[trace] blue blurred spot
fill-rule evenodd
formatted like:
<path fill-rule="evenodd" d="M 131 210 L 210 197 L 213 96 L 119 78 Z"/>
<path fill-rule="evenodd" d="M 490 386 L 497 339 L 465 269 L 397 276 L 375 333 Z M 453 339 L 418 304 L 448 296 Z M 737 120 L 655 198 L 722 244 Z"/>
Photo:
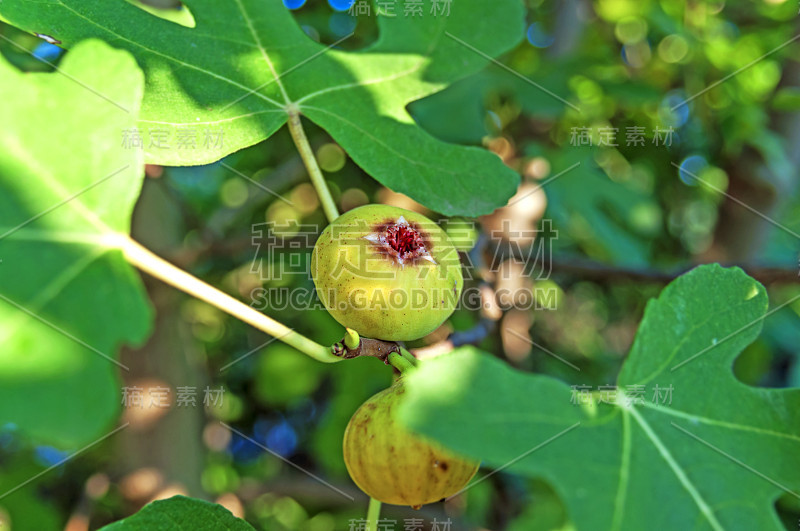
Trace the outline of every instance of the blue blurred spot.
<path fill-rule="evenodd" d="M 355 30 L 357 22 L 356 18 L 343 13 L 333 13 L 329 19 L 329 28 L 333 34 L 338 37 L 342 37 L 351 33 Z"/>
<path fill-rule="evenodd" d="M 9 424 L 0 428 L 0 449 L 4 450 L 8 450 L 12 445 L 15 441 L 15 436 L 14 432 L 16 428 L 13 424 Z"/>
<path fill-rule="evenodd" d="M 502 121 L 496 113 L 492 111 L 487 111 L 487 116 L 490 121 L 497 131 L 502 131 L 503 127 L 502 126 Z"/>
<path fill-rule="evenodd" d="M 289 9 L 294 10 L 298 9 L 303 6 L 306 2 L 306 0 L 283 0 L 284 5 Z"/>
<path fill-rule="evenodd" d="M 302 25 L 301 28 L 313 41 L 320 42 L 320 37 L 319 33 L 314 27 L 307 25 Z"/>
<path fill-rule="evenodd" d="M 253 430 L 254 436 L 252 437 L 262 443 L 266 442 L 268 433 L 272 427 L 273 423 L 267 419 L 261 418 L 254 423 Z"/>
<path fill-rule="evenodd" d="M 621 48 L 620 53 L 622 59 L 625 63 L 627 65 L 631 66 L 629 61 L 627 57 L 627 48 L 624 44 Z"/>
<path fill-rule="evenodd" d="M 42 43 L 38 45 L 32 54 L 36 59 L 44 61 L 52 61 L 58 58 L 62 54 L 64 50 L 55 44 L 51 44 L 43 41 Z"/>
<path fill-rule="evenodd" d="M 317 406 L 313 401 L 307 398 L 304 398 L 298 402 L 291 412 L 291 419 L 302 424 L 315 418 L 317 414 Z"/>
<path fill-rule="evenodd" d="M 730 21 L 724 21 L 721 25 L 720 29 L 723 30 L 719 33 L 723 33 L 728 38 L 733 40 L 738 39 L 741 34 L 740 28 L 734 23 Z"/>
<path fill-rule="evenodd" d="M 538 48 L 546 48 L 552 45 L 555 39 L 553 36 L 547 34 L 539 23 L 536 22 L 529 25 L 526 35 L 530 44 Z"/>
<path fill-rule="evenodd" d="M 201 196 L 208 198 L 216 198 L 218 194 L 220 186 L 227 176 L 221 169 L 220 162 L 208 165 L 185 167 L 174 167 L 170 168 L 170 182 L 176 186 L 179 190 L 185 192 L 193 197 Z M 206 132 L 201 130 L 197 138 L 197 145 L 202 145 L 203 139 Z M 175 137 L 167 137 L 167 144 L 174 146 Z M 213 133 L 214 128 L 207 130 Z"/>
<path fill-rule="evenodd" d="M 355 0 L 328 0 L 329 5 L 336 11 L 346 11 L 350 9 L 355 2 Z"/>
<path fill-rule="evenodd" d="M 287 421 L 282 421 L 270 430 L 267 437 L 267 445 L 271 450 L 284 457 L 291 455 L 295 450 L 297 446 L 297 435 L 295 431 Z"/>
<path fill-rule="evenodd" d="M 264 451 L 263 449 L 251 441 L 246 439 L 237 433 L 233 433 L 229 445 L 228 450 L 237 462 L 247 462 L 257 459 Z"/>
<path fill-rule="evenodd" d="M 698 175 L 707 165 L 707 160 L 703 157 L 699 155 L 692 155 L 683 160 L 679 168 L 679 177 L 684 183 L 690 186 L 697 186 L 698 182 L 693 175 Z"/>
<path fill-rule="evenodd" d="M 35 450 L 35 458 L 37 462 L 44 466 L 53 466 L 65 460 L 69 456 L 68 452 L 59 450 L 49 446 L 38 446 Z"/>
<path fill-rule="evenodd" d="M 686 101 L 683 91 L 675 90 L 670 92 L 665 96 L 660 104 L 659 110 L 659 114 L 661 118 L 667 125 L 678 128 L 683 126 L 688 121 L 690 114 L 690 103 Z"/>

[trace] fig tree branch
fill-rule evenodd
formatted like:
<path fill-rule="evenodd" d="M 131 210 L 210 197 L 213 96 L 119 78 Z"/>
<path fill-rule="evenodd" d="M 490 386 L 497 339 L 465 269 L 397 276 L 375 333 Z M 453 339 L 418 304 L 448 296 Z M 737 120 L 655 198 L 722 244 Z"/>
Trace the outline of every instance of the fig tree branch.
<path fill-rule="evenodd" d="M 417 364 L 417 358 L 410 352 L 395 342 L 360 337 L 354 330 L 347 328 L 343 340 L 335 344 L 330 348 L 333 355 L 346 359 L 368 356 L 378 358 L 386 364 L 391 365 L 401 373 L 414 368 Z"/>
<path fill-rule="evenodd" d="M 621 280 L 647 282 L 668 283 L 701 264 L 695 264 L 670 270 L 640 269 L 606 265 L 598 262 L 577 259 L 563 260 L 553 259 L 552 264 L 552 272 L 568 274 L 585 280 L 608 281 L 617 281 Z M 766 267 L 737 264 L 720 264 L 726 267 L 735 266 L 741 267 L 748 275 L 766 285 L 774 283 L 800 283 L 800 270 L 775 267 Z"/>

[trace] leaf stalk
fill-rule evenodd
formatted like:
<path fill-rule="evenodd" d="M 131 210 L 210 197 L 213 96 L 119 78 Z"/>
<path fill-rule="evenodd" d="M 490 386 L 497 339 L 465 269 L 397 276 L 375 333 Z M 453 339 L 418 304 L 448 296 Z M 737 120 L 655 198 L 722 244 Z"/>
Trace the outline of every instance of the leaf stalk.
<path fill-rule="evenodd" d="M 328 221 L 332 222 L 339 217 L 339 212 L 330 190 L 318 164 L 303 127 L 299 110 L 294 108 L 289 108 L 288 113 L 288 124 L 291 135 L 308 171 L 311 180 L 316 190 Z"/>

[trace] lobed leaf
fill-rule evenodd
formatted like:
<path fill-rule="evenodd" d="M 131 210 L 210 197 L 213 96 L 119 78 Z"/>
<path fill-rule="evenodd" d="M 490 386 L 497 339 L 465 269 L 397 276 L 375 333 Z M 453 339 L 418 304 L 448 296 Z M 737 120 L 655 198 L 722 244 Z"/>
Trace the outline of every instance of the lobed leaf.
<path fill-rule="evenodd" d="M 67 447 L 85 444 L 105 433 L 118 414 L 121 400 L 116 352 L 123 343 L 141 343 L 150 331 L 150 310 L 140 279 L 114 245 L 114 239 L 129 232 L 131 214 L 143 180 L 143 163 L 140 151 L 119 148 L 120 131 L 134 126 L 145 80 L 131 55 L 96 41 L 81 43 L 65 58 L 58 73 L 22 74 L 0 57 L 0 196 L 0 346 L 0 426 L 9 423 L 37 439 Z"/>
<path fill-rule="evenodd" d="M 480 148 L 459 146 L 439 141 L 416 125 L 405 108 L 408 103 L 444 89 L 448 84 L 482 68 L 487 62 L 485 56 L 496 56 L 514 46 L 523 36 L 524 7 L 519 0 L 461 0 L 452 4 L 450 15 L 432 16 L 430 0 L 424 2 L 424 17 L 379 16 L 380 37 L 374 44 L 359 52 L 347 52 L 312 41 L 299 27 L 288 10 L 278 0 L 185 1 L 195 19 L 194 29 L 157 17 L 123 0 L 89 3 L 78 0 L 6 0 L 0 4 L 0 16 L 28 31 L 50 35 L 69 47 L 86 38 L 99 38 L 133 53 L 146 74 L 147 84 L 139 125 L 148 162 L 169 165 L 207 164 L 267 138 L 287 122 L 288 113 L 298 111 L 325 129 L 361 167 L 378 181 L 444 214 L 477 216 L 501 207 L 515 191 L 519 177 L 495 155 Z M 450 36 L 469 41 L 470 49 Z"/>
<path fill-rule="evenodd" d="M 727 269 L 715 265 L 699 267 L 671 283 L 657 300 L 650 301 L 629 356 L 622 367 L 615 395 L 605 395 L 608 401 L 586 405 L 576 405 L 571 387 L 550 377 L 521 373 L 471 347 L 427 362 L 407 377 L 408 401 L 402 407 L 403 418 L 414 429 L 463 453 L 526 476 L 546 478 L 564 501 L 578 529 L 641 529 L 649 527 L 676 529 L 782 529 L 772 503 L 785 491 L 800 498 L 800 389 L 765 389 L 749 387 L 736 380 L 732 372 L 733 359 L 759 334 L 768 304 L 764 288 L 737 268 Z M 638 401 L 635 386 L 643 386 L 646 394 Z"/>

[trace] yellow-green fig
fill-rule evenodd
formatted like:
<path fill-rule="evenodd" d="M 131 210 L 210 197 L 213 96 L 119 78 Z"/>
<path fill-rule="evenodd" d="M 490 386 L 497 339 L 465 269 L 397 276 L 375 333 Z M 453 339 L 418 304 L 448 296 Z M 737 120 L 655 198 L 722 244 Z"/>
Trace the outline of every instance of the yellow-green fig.
<path fill-rule="evenodd" d="M 444 230 L 423 215 L 400 208 L 383 205 L 366 205 L 344 213 L 322 232 L 312 253 L 311 272 L 320 299 L 331 314 L 338 322 L 363 336 L 390 341 L 414 340 L 433 332 L 452 314 L 458 302 L 464 284 L 458 253 Z"/>
<path fill-rule="evenodd" d="M 478 470 L 479 463 L 461 457 L 439 445 L 410 432 L 399 424 L 396 418 L 396 407 L 405 389 L 401 379 L 392 386 L 368 399 L 355 413 L 346 428 L 343 445 L 345 462 L 350 476 L 360 489 L 370 496 L 384 503 L 399 505 L 407 505 L 417 508 L 425 504 L 439 501 L 461 491 Z"/>

